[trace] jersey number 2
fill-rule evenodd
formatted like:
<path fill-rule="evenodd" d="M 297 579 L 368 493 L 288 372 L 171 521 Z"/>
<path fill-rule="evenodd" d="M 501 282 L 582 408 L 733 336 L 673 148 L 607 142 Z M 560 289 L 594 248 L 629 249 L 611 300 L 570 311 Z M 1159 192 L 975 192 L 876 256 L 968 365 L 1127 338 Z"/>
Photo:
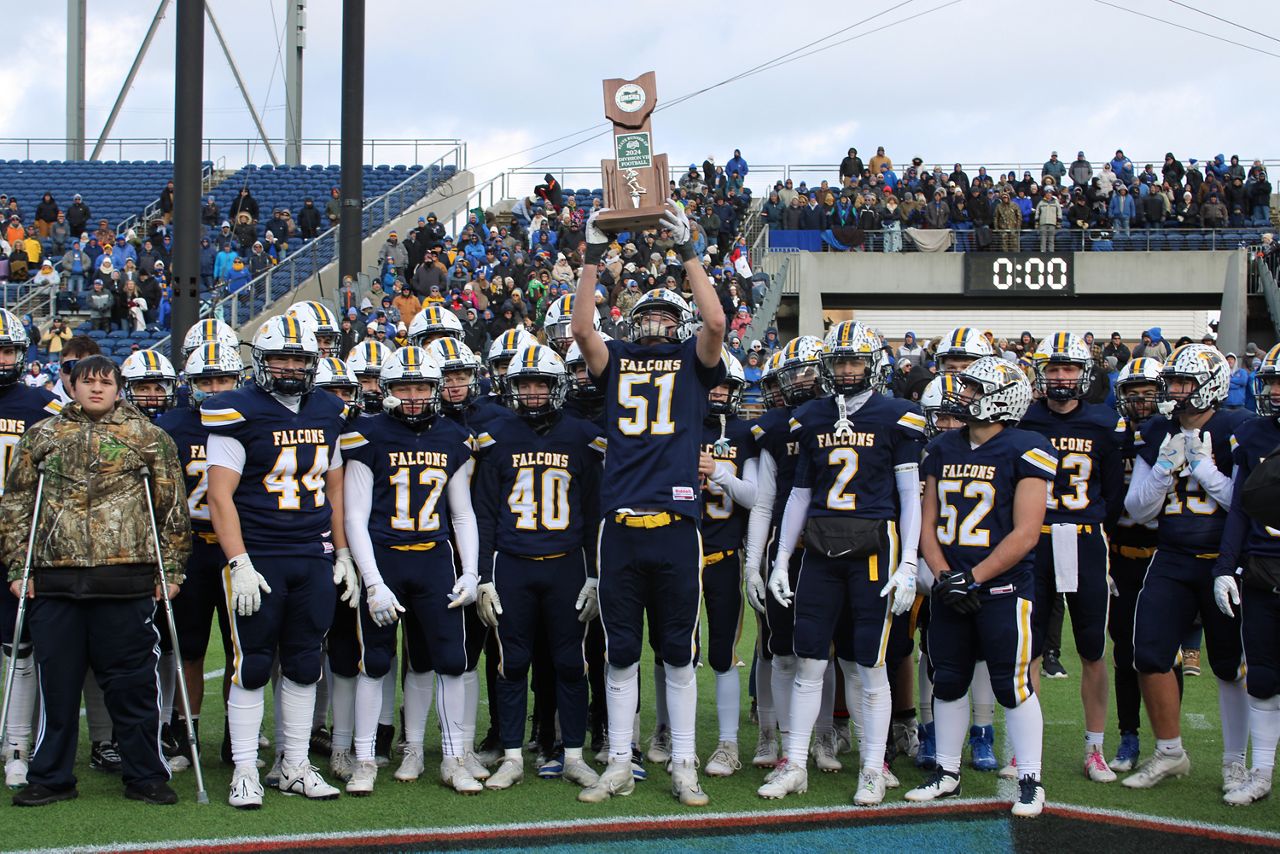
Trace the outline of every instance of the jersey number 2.
<path fill-rule="evenodd" d="M 418 484 L 429 488 L 428 494 L 416 516 L 412 515 L 411 502 L 411 482 L 410 469 L 406 467 L 397 468 L 388 480 L 395 488 L 395 514 L 391 519 L 392 530 L 426 532 L 438 530 L 440 526 L 439 515 L 435 512 L 440 496 L 447 481 L 447 474 L 440 469 L 426 468 L 421 469 L 417 478 Z"/>

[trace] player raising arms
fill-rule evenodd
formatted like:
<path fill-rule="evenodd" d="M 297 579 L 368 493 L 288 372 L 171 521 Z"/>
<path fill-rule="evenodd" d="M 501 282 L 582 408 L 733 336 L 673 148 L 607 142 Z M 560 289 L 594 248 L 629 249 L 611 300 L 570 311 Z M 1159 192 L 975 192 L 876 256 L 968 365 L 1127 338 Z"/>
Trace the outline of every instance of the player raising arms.
<path fill-rule="evenodd" d="M 283 751 L 279 791 L 315 799 L 334 799 L 340 792 L 325 782 L 307 758 L 317 681 L 321 676 L 324 638 L 335 611 L 335 585 L 345 585 L 344 599 L 357 603 L 359 582 L 341 524 L 343 491 L 342 461 L 338 443 L 347 407 L 333 395 L 313 391 L 318 352 L 315 336 L 296 317 L 272 316 L 260 326 L 253 340 L 253 382 L 203 403 L 201 421 L 210 431 L 207 445 L 208 499 L 213 528 L 228 563 L 222 578 L 230 616 L 235 669 L 227 706 L 234 764 L 229 800 L 237 808 L 257 809 L 264 798 L 256 767 L 258 736 L 264 713 L 263 690 L 278 652 L 281 671 L 281 700 L 275 713 L 282 719 Z"/>
<path fill-rule="evenodd" d="M 701 315 L 703 327 L 694 335 L 692 313 L 679 294 L 660 288 L 645 294 L 631 310 L 632 341 L 602 341 L 594 327 L 596 270 L 610 239 L 589 219 L 584 265 L 572 314 L 572 330 L 591 374 L 605 391 L 605 435 L 609 445 L 601 491 L 602 518 L 597 541 L 600 610 L 607 641 L 607 696 L 610 760 L 598 783 L 580 792 L 579 800 L 594 803 L 634 790 L 631 757 L 644 613 L 647 609 L 660 636 L 659 644 L 666 667 L 666 693 L 671 725 L 672 791 L 682 805 L 701 806 L 709 802 L 697 779 L 695 747 L 696 685 L 692 660 L 701 601 L 701 547 L 698 473 L 702 424 L 708 408 L 707 392 L 723 381 L 724 312 L 694 248 L 688 219 L 680 205 L 671 203 L 661 222 L 670 229 Z"/>
<path fill-rule="evenodd" d="M 937 767 L 927 782 L 905 794 L 908 801 L 927 801 L 959 795 L 961 753 L 969 717 L 968 692 L 977 658 L 985 658 L 998 701 L 1006 708 L 1006 718 L 1022 776 L 1012 814 L 1029 818 L 1042 812 L 1045 794 L 1039 778 L 1043 723 L 1039 702 L 1031 681 L 1033 596 L 1035 580 L 1033 551 L 1039 541 L 1048 492 L 1057 467 L 1053 449 L 1044 438 L 1015 427 L 1031 402 L 1031 388 L 1020 370 L 997 357 L 983 357 L 958 374 L 960 388 L 944 392 L 941 412 L 962 420 L 967 427 L 942 433 L 926 449 L 921 552 L 935 575 L 928 643 L 933 668 Z"/>
<path fill-rule="evenodd" d="M 432 661 L 440 683 L 435 701 L 442 729 L 441 781 L 463 794 L 475 794 L 483 788 L 463 764 L 464 673 L 475 666 L 468 658 L 466 609 L 475 600 L 477 537 L 470 492 L 472 438 L 467 429 L 439 415 L 440 368 L 422 348 L 408 345 L 393 352 L 380 371 L 385 413 L 358 420 L 341 439 L 347 460 L 346 528 L 364 583 L 360 613 L 361 671 L 357 681 L 355 731 L 356 766 L 346 788 L 349 794 L 370 795 L 378 773 L 373 753 L 384 686 L 395 650 L 396 622 L 405 613 L 409 668 L 405 681 L 406 764 L 412 753 L 421 769 L 425 723 L 431 688 L 420 662 Z"/>
<path fill-rule="evenodd" d="M 819 713 L 823 680 L 833 640 L 846 680 L 846 696 L 853 682 L 861 685 L 861 770 L 854 799 L 856 805 L 880 804 L 886 788 L 885 752 L 891 724 L 892 704 L 886 658 L 893 618 L 908 611 L 915 599 L 920 518 L 919 464 L 925 420 L 913 404 L 882 396 L 887 370 L 881 338 L 856 320 L 833 325 L 826 339 L 822 360 L 824 377 L 834 394 L 803 405 L 791 418 L 791 434 L 800 445 L 795 479 L 780 526 L 779 546 L 769 583 L 770 594 L 784 605 L 795 607 L 794 649 L 798 662 L 793 692 L 787 768 L 757 791 L 764 798 L 779 798 L 808 789 L 806 763 L 810 737 Z M 789 574 L 791 554 L 803 533 L 806 548 L 793 591 Z M 851 623 L 851 631 L 837 631 L 837 624 Z"/>

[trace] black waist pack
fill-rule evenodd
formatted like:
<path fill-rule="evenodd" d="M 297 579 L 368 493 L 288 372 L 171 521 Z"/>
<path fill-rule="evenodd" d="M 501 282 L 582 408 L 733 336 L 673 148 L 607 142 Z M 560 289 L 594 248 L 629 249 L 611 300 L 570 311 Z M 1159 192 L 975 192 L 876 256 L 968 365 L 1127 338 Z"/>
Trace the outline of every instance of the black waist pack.
<path fill-rule="evenodd" d="M 1243 584 L 1248 587 L 1269 592 L 1280 592 L 1280 558 L 1264 556 L 1249 556 L 1245 562 L 1244 571 L 1242 578 Z"/>
<path fill-rule="evenodd" d="M 877 553 L 880 548 L 881 531 L 884 527 L 884 520 L 854 518 L 846 516 L 812 516 L 807 521 L 804 533 L 805 549 L 817 551 L 829 557 L 864 557 Z"/>

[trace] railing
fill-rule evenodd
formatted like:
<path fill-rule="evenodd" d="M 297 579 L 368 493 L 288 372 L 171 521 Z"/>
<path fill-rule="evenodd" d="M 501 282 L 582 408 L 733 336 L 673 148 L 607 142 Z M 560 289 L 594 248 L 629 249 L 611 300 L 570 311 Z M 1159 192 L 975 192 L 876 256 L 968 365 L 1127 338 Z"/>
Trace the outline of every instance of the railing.
<path fill-rule="evenodd" d="M 461 170 L 466 168 L 466 143 L 459 139 L 412 139 L 374 138 L 364 140 L 362 163 L 399 162 L 408 165 L 424 165 L 441 160 L 441 149 L 452 159 L 447 162 Z M 262 163 L 268 160 L 262 141 L 256 137 L 244 138 L 209 138 L 202 141 L 203 160 L 232 163 L 232 168 L 252 163 Z M 172 160 L 175 147 L 174 138 L 113 138 L 104 147 L 102 159 L 127 160 Z M 31 138 L 9 137 L 0 139 L 0 159 L 64 159 L 68 140 L 64 138 Z M 340 159 L 341 140 L 334 138 L 309 138 L 301 140 L 301 164 L 336 165 Z M 283 151 L 286 141 L 272 139 L 273 144 Z"/>
<path fill-rule="evenodd" d="M 1117 235 L 1111 230 L 1095 228 L 1085 232 L 1075 229 L 1061 229 L 1056 232 L 1053 251 L 1207 251 L 1236 249 L 1254 242 L 1265 227 L 1250 227 L 1218 229 L 1150 229 L 1134 227 L 1127 236 Z M 903 228 L 895 232 L 891 230 L 863 231 L 864 242 L 856 251 L 909 253 L 920 251 Z M 765 238 L 764 246 L 773 251 L 782 248 L 797 249 L 785 235 L 805 235 L 805 244 L 813 244 L 813 248 L 803 247 L 799 251 L 827 251 L 833 248 L 822 241 L 820 230 L 769 230 L 774 236 Z M 1038 229 L 1023 228 L 1018 231 L 1016 247 L 1006 249 L 1002 239 L 1007 232 L 992 230 L 991 245 L 982 251 L 998 252 L 1007 251 L 1038 252 L 1040 247 L 1040 233 Z M 973 229 L 951 229 L 954 242 L 949 252 L 978 251 Z"/>
<path fill-rule="evenodd" d="M 783 295 L 789 293 L 788 286 L 793 279 L 797 280 L 795 292 L 798 293 L 798 279 L 799 265 L 794 263 L 792 253 L 769 253 L 758 261 L 759 271 L 769 276 L 769 283 L 762 300 L 757 304 L 755 313 L 746 333 L 746 339 L 763 339 L 765 330 L 775 325 L 777 312 Z"/>
<path fill-rule="evenodd" d="M 1259 244 L 1248 247 L 1248 264 L 1247 293 L 1254 295 L 1259 294 L 1263 295 L 1276 337 L 1280 339 L 1280 293 L 1274 273 L 1262 256 L 1262 246 Z"/>
<path fill-rule="evenodd" d="M 116 233 L 121 233 L 130 228 L 136 228 L 140 223 L 145 228 L 154 218 L 160 214 L 160 200 L 158 196 L 154 201 L 149 203 L 140 214 L 134 214 L 127 217 L 117 224 L 115 229 Z M 201 175 L 202 199 L 213 179 L 214 174 L 212 164 L 202 164 Z"/>

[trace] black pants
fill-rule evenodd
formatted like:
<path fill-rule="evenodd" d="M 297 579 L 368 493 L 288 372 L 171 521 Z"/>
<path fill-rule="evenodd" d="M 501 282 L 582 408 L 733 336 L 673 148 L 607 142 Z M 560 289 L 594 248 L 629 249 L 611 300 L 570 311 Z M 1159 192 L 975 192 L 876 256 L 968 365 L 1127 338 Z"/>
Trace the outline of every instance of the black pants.
<path fill-rule="evenodd" d="M 168 781 L 171 774 L 159 748 L 160 713 L 158 673 L 159 635 L 154 623 L 155 603 L 150 597 L 126 600 L 37 598 L 27 604 L 41 695 L 39 731 L 29 771 L 29 781 L 61 790 L 76 786 L 74 771 L 80 722 L 80 699 L 86 673 L 91 666 L 103 690 L 121 755 L 124 784 Z"/>

